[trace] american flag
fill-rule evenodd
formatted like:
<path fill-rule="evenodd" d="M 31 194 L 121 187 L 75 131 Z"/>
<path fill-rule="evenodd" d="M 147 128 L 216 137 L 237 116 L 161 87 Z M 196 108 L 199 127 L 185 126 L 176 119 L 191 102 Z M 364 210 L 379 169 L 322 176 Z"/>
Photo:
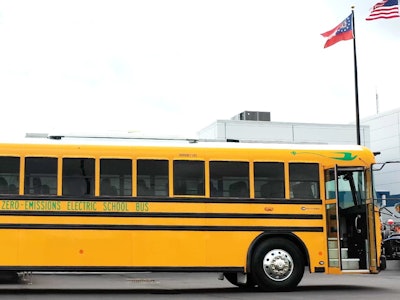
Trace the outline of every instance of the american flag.
<path fill-rule="evenodd" d="M 383 0 L 374 5 L 370 14 L 366 19 L 367 21 L 379 19 L 388 19 L 393 18 L 400 17 L 399 13 L 398 0 Z"/>

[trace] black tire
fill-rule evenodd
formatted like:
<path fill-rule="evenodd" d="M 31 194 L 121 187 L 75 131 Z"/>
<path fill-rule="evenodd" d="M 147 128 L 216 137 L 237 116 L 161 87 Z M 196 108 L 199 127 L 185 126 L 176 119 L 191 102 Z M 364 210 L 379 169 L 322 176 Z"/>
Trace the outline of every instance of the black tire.
<path fill-rule="evenodd" d="M 283 238 L 271 238 L 260 243 L 252 254 L 251 271 L 255 282 L 262 291 L 289 291 L 295 289 L 303 277 L 305 264 L 302 253 L 298 247 L 291 241 Z"/>
<path fill-rule="evenodd" d="M 235 273 L 224 273 L 225 278 L 232 284 L 238 287 L 245 289 L 252 289 L 255 287 L 255 283 L 250 274 L 247 274 L 247 281 L 245 284 L 237 282 L 237 274 Z"/>

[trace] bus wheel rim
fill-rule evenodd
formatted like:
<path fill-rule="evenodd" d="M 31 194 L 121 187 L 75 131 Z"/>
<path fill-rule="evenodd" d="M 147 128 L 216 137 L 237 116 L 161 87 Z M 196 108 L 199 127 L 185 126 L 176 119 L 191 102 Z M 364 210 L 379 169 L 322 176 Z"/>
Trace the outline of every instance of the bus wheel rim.
<path fill-rule="evenodd" d="M 287 251 L 280 249 L 273 249 L 266 254 L 263 260 L 263 268 L 265 273 L 267 277 L 274 281 L 283 281 L 290 277 L 294 269 L 294 265 L 293 260 L 291 256 Z"/>

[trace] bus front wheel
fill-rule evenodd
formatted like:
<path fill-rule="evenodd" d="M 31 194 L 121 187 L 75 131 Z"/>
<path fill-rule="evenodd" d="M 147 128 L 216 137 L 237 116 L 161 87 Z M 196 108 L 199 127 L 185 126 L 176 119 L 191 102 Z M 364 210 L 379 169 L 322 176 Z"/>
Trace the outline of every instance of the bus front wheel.
<path fill-rule="evenodd" d="M 259 288 L 265 291 L 287 291 L 295 289 L 303 276 L 305 264 L 301 251 L 294 243 L 286 239 L 280 238 L 271 238 L 260 243 L 254 251 L 251 264 L 253 277 Z"/>

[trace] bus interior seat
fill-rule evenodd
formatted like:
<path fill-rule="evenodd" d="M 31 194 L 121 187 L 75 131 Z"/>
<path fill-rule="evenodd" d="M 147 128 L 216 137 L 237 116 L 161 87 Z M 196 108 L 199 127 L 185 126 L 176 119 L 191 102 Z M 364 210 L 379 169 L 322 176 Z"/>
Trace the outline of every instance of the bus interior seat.
<path fill-rule="evenodd" d="M 311 184 L 308 182 L 301 182 L 293 186 L 293 194 L 294 198 L 307 199 L 314 199 L 315 197 L 312 191 Z"/>
<path fill-rule="evenodd" d="M 187 189 L 186 182 L 182 181 L 183 182 L 175 182 L 174 185 L 174 194 L 177 195 L 186 195 L 187 191 Z"/>
<path fill-rule="evenodd" d="M 238 181 L 234 183 L 232 183 L 229 187 L 229 196 L 232 197 L 243 197 L 241 198 L 249 197 L 249 193 L 248 191 L 247 184 L 243 181 Z"/>
<path fill-rule="evenodd" d="M 220 196 L 219 193 L 218 189 L 217 189 L 212 181 L 210 181 L 210 196 L 214 197 L 219 196 Z"/>
<path fill-rule="evenodd" d="M 87 192 L 87 185 L 84 179 L 85 178 L 73 177 L 68 177 L 70 178 L 65 178 L 63 184 L 63 195 L 72 196 L 82 196 L 86 194 Z"/>
<path fill-rule="evenodd" d="M 14 184 L 10 184 L 8 188 L 9 193 L 12 194 L 18 194 L 19 190 L 18 192 L 18 187 Z"/>
<path fill-rule="evenodd" d="M 260 194 L 261 192 L 261 197 L 266 198 L 284 198 L 284 187 L 283 182 L 279 181 L 269 181 L 264 184 L 261 187 Z"/>
<path fill-rule="evenodd" d="M 147 186 L 145 180 L 141 179 L 138 179 L 137 184 L 137 195 L 140 196 L 147 196 L 151 195 L 150 189 Z"/>
<path fill-rule="evenodd" d="M 45 184 L 41 186 L 41 194 L 47 195 L 45 194 L 50 194 L 50 189 L 49 185 Z"/>
<path fill-rule="evenodd" d="M 7 181 L 4 177 L 0 177 L 0 194 L 4 194 L 8 193 L 8 185 Z"/>
<path fill-rule="evenodd" d="M 204 182 L 200 182 L 197 186 L 197 195 L 205 195 L 205 187 Z"/>
<path fill-rule="evenodd" d="M 116 195 L 117 193 L 116 189 L 115 187 L 111 185 L 111 181 L 110 178 L 105 178 L 101 180 L 100 187 L 100 195 L 105 195 L 103 196 L 112 195 Z"/>

